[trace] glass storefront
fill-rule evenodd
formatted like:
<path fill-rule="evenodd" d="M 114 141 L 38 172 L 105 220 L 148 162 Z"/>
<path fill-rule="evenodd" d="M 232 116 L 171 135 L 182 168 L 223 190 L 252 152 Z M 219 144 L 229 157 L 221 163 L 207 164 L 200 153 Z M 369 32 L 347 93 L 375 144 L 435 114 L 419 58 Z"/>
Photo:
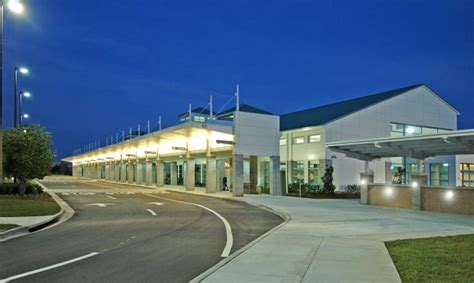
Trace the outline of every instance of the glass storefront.
<path fill-rule="evenodd" d="M 206 185 L 206 165 L 205 163 L 201 163 L 199 164 L 195 164 L 195 186 L 200 187 L 205 187 Z"/>
<path fill-rule="evenodd" d="M 474 163 L 461 163 L 460 166 L 460 174 L 461 186 L 464 187 L 474 187 Z"/>
<path fill-rule="evenodd" d="M 304 181 L 304 161 L 293 161 L 292 164 L 293 165 L 292 170 L 292 182 L 295 183 L 303 183 Z"/>
<path fill-rule="evenodd" d="M 317 162 L 313 161 L 308 161 L 308 181 L 309 185 L 313 186 L 320 185 L 320 181 L 319 170 L 319 165 Z"/>
<path fill-rule="evenodd" d="M 433 163 L 431 164 L 430 165 L 430 185 L 433 186 L 449 186 L 449 164 L 447 163 Z"/>

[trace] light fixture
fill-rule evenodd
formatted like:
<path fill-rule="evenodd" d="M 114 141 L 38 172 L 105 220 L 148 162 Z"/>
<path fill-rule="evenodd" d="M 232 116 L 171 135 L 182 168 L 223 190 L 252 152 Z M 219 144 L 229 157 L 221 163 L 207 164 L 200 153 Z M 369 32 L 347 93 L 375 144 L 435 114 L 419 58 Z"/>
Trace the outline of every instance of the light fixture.
<path fill-rule="evenodd" d="M 29 118 L 29 114 L 25 114 L 27 113 L 23 114 L 23 118 Z"/>
<path fill-rule="evenodd" d="M 19 14 L 23 13 L 24 9 L 24 6 L 17 0 L 9 0 L 7 4 L 8 8 L 13 12 L 17 14 Z"/>
<path fill-rule="evenodd" d="M 23 92 L 23 96 L 28 98 L 31 97 L 31 93 L 29 92 Z"/>
<path fill-rule="evenodd" d="M 454 192 L 452 191 L 447 191 L 445 195 L 445 197 L 447 200 L 451 200 L 454 196 Z"/>
<path fill-rule="evenodd" d="M 447 163 L 443 163 L 443 167 L 448 167 L 450 165 Z"/>
<path fill-rule="evenodd" d="M 361 185 L 366 185 L 367 183 L 365 179 L 362 179 L 360 182 Z"/>
<path fill-rule="evenodd" d="M 23 74 L 28 74 L 29 72 L 29 70 L 28 69 L 24 67 L 21 67 L 17 70 L 21 71 L 19 72 Z"/>
<path fill-rule="evenodd" d="M 418 186 L 418 184 L 415 180 L 412 184 L 413 189 L 414 188 L 417 188 Z"/>
<path fill-rule="evenodd" d="M 385 190 L 385 195 L 389 197 L 393 195 L 393 188 L 390 187 L 386 187 Z"/>

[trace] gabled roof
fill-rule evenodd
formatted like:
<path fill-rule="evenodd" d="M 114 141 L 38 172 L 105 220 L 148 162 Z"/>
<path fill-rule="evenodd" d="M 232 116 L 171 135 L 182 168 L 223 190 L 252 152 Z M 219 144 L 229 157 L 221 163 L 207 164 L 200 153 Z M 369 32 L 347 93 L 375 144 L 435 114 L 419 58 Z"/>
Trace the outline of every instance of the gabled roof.
<path fill-rule="evenodd" d="M 250 105 L 244 104 L 240 104 L 239 107 L 239 111 L 244 112 L 252 113 L 269 115 L 273 115 L 273 114 L 264 110 L 254 107 Z M 225 116 L 229 114 L 234 113 L 236 109 L 236 107 L 233 107 L 217 114 L 217 116 L 222 117 L 220 116 Z"/>
<path fill-rule="evenodd" d="M 362 97 L 339 102 L 286 114 L 280 116 L 280 130 L 282 131 L 312 126 L 317 126 L 326 124 L 344 117 L 348 115 L 400 95 L 417 88 L 422 87 L 426 87 L 423 83 L 415 85 L 384 92 Z M 457 112 L 453 107 L 448 104 L 427 87 L 433 95 L 448 105 L 452 109 Z"/>
<path fill-rule="evenodd" d="M 207 109 L 202 107 L 198 107 L 191 110 L 191 113 L 207 115 L 210 115 L 210 110 Z M 186 115 L 190 112 L 187 111 L 178 115 L 181 117 Z M 215 114 L 215 112 L 212 113 Z"/>

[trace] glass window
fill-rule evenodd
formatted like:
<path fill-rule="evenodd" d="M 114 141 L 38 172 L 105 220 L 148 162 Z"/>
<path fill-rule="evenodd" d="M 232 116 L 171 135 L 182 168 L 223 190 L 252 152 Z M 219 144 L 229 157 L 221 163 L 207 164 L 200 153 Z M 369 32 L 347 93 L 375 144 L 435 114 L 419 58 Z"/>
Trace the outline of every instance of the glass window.
<path fill-rule="evenodd" d="M 304 162 L 302 161 L 293 161 L 292 174 L 292 181 L 295 183 L 304 181 Z"/>
<path fill-rule="evenodd" d="M 436 134 L 438 133 L 438 129 L 434 128 L 426 127 L 422 127 L 422 133 L 425 134 Z"/>
<path fill-rule="evenodd" d="M 431 186 L 449 186 L 449 164 L 447 163 L 433 163 L 431 164 L 430 165 L 430 181 Z"/>
<path fill-rule="evenodd" d="M 203 116 L 194 116 L 194 121 L 197 122 L 205 122 L 206 120 L 207 119 Z"/>
<path fill-rule="evenodd" d="M 405 128 L 405 134 L 406 136 L 415 135 L 420 135 L 422 132 L 421 127 L 417 126 L 406 125 Z"/>
<path fill-rule="evenodd" d="M 282 138 L 284 139 L 280 139 L 280 146 L 284 146 L 288 143 L 287 142 L 286 138 Z"/>
<path fill-rule="evenodd" d="M 293 138 L 293 143 L 296 144 L 304 144 L 305 142 L 305 138 L 303 137 L 297 137 Z"/>
<path fill-rule="evenodd" d="M 322 141 L 321 140 L 321 135 L 310 135 L 308 138 L 308 142 L 310 143 L 314 143 Z"/>
<path fill-rule="evenodd" d="M 460 172 L 461 185 L 464 187 L 474 187 L 474 163 L 461 163 L 460 166 L 461 171 Z"/>
<path fill-rule="evenodd" d="M 313 161 L 308 161 L 308 181 L 309 185 L 318 185 L 320 184 L 319 169 L 319 164 Z"/>

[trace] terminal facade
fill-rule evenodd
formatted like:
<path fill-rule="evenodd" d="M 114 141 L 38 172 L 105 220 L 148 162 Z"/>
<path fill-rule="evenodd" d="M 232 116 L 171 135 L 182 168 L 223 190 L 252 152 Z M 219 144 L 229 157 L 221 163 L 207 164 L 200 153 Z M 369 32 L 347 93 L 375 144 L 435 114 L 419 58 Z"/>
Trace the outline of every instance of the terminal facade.
<path fill-rule="evenodd" d="M 73 162 L 73 175 L 90 178 L 155 186 L 181 186 L 187 190 L 203 187 L 209 192 L 231 189 L 236 197 L 246 193 L 260 192 L 278 195 L 285 194 L 290 186 L 304 184 L 311 186 L 321 186 L 321 179 L 328 165 L 334 166 L 334 184 L 339 188 L 360 183 L 360 172 L 367 171 L 367 163 L 327 149 L 327 144 L 336 142 L 389 137 L 402 137 L 446 133 L 457 130 L 458 111 L 425 85 L 416 85 L 399 89 L 290 113 L 279 116 L 248 105 L 240 105 L 218 114 L 203 108 L 194 109 L 180 115 L 180 123 L 172 127 L 142 135 L 91 151 L 74 155 L 63 160 Z M 382 158 L 368 163 L 369 169 L 375 172 L 375 183 L 410 182 L 412 173 L 423 172 L 427 175 L 428 184 L 432 186 L 474 186 L 474 154 L 453 156 L 438 156 L 425 160 L 423 167 L 419 170 L 417 160 L 407 157 Z"/>

